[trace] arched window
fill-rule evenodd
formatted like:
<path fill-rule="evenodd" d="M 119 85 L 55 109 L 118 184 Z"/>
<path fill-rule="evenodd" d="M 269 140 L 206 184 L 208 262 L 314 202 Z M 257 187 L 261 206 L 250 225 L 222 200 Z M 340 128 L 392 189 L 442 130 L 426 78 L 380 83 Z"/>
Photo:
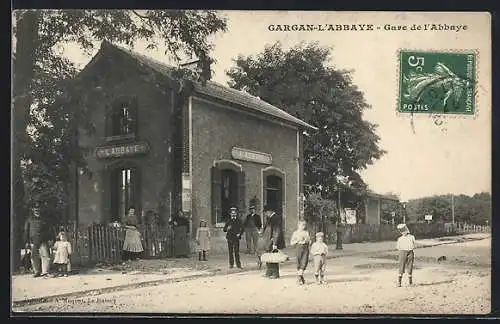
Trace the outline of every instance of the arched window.
<path fill-rule="evenodd" d="M 112 138 L 135 137 L 138 131 L 137 126 L 137 98 L 123 97 L 114 101 L 109 110 L 106 117 L 106 137 Z"/>
<path fill-rule="evenodd" d="M 285 175 L 282 171 L 274 167 L 269 167 L 262 170 L 263 190 L 263 198 L 264 206 L 268 206 L 270 207 L 281 215 L 283 215 L 284 209 L 284 188 L 283 184 Z"/>
<path fill-rule="evenodd" d="M 234 206 L 238 207 L 240 212 L 245 211 L 245 174 L 239 164 L 229 160 L 223 160 L 215 162 L 211 170 L 212 180 L 212 223 L 217 226 L 223 226 L 229 217 L 229 211 L 230 207 Z"/>

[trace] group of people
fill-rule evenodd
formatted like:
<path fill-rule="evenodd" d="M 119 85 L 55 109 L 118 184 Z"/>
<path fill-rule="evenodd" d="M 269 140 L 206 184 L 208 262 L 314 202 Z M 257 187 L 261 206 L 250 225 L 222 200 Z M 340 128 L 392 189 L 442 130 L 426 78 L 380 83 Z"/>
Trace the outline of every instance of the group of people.
<path fill-rule="evenodd" d="M 262 264 L 260 260 L 259 241 L 263 241 L 260 249 L 267 253 L 278 252 L 285 247 L 281 216 L 270 208 L 265 208 L 264 223 L 263 227 L 260 216 L 255 213 L 255 206 L 250 206 L 250 213 L 242 223 L 238 216 L 238 211 L 236 207 L 230 208 L 230 216 L 224 227 L 228 246 L 229 260 L 229 267 L 233 268 L 236 262 L 236 267 L 241 268 L 241 264 L 239 252 L 239 244 L 243 234 L 246 233 L 247 252 L 258 254 L 259 269 Z M 299 221 L 297 230 L 293 232 L 290 242 L 290 246 L 295 246 L 296 252 L 297 276 L 297 283 L 301 285 L 305 284 L 304 273 L 308 265 L 311 255 L 314 266 L 314 275 L 316 283 L 320 284 L 325 283 L 326 260 L 329 250 L 327 245 L 324 241 L 324 235 L 321 231 L 315 234 L 315 242 L 312 242 L 310 235 L 306 228 L 306 221 Z M 415 244 L 415 237 L 410 232 L 406 224 L 400 224 L 396 227 L 400 234 L 396 246 L 399 253 L 399 263 L 398 284 L 399 288 L 402 283 L 402 276 L 407 272 L 409 284 L 414 284 L 412 276 Z M 209 247 L 208 241 L 202 242 L 201 237 L 209 239 L 210 233 L 203 220 L 203 224 L 198 230 L 197 239 L 204 261 L 206 251 Z M 279 278 L 279 262 L 267 262 L 265 276 L 269 278 Z"/>
<path fill-rule="evenodd" d="M 250 206 L 250 212 L 243 221 L 238 216 L 238 210 L 235 206 L 230 208 L 230 216 L 226 222 L 223 230 L 226 234 L 229 257 L 229 268 L 241 268 L 240 251 L 240 241 L 244 233 L 246 234 L 247 252 L 256 254 L 259 268 L 262 266 L 261 251 L 268 253 L 278 252 L 285 247 L 284 234 L 281 215 L 268 206 L 264 210 L 264 225 L 256 211 L 255 206 Z M 58 233 L 54 245 L 48 235 L 47 227 L 40 216 L 39 208 L 34 208 L 32 213 L 25 223 L 25 235 L 26 249 L 22 262 L 27 269 L 29 264 L 36 277 L 45 277 L 49 275 L 51 259 L 56 269 L 54 276 L 67 276 L 71 269 L 71 260 L 72 248 L 63 229 Z M 311 255 L 314 263 L 314 274 L 317 284 L 325 283 L 324 277 L 328 252 L 328 247 L 323 240 L 325 235 L 321 232 L 315 234 L 316 239 L 313 244 L 304 221 L 299 221 L 297 230 L 293 232 L 290 242 L 296 249 L 297 277 L 297 283 L 301 285 L 305 284 L 304 273 L 307 267 Z M 397 228 L 401 235 L 398 239 L 396 247 L 399 252 L 399 263 L 398 286 L 401 286 L 404 273 L 408 273 L 409 285 L 413 284 L 412 274 L 414 258 L 415 239 L 405 224 L 399 224 Z M 131 207 L 124 222 L 125 235 L 122 254 L 124 261 L 139 258 L 144 251 L 141 240 L 141 235 L 136 226 L 135 208 Z M 199 261 L 207 261 L 207 254 L 210 249 L 210 231 L 205 220 L 200 220 L 200 225 L 197 229 L 196 238 L 198 257 Z M 266 269 L 265 276 L 269 278 L 279 278 L 279 262 L 266 262 Z"/>
<path fill-rule="evenodd" d="M 32 214 L 26 220 L 24 229 L 25 233 L 25 252 L 23 256 L 22 263 L 25 269 L 32 269 L 34 273 L 34 277 L 48 277 L 51 267 L 51 260 L 55 269 L 53 277 L 67 276 L 71 269 L 71 260 L 72 248 L 71 243 L 67 240 L 67 236 L 63 228 L 59 232 L 56 236 L 53 244 L 46 224 L 40 216 L 40 211 L 38 207 L 34 207 Z"/>
<path fill-rule="evenodd" d="M 250 212 L 243 221 L 238 216 L 238 210 L 235 206 L 230 208 L 230 218 L 226 221 L 223 231 L 226 232 L 226 238 L 228 246 L 229 262 L 229 267 L 232 268 L 236 265 L 237 268 L 241 268 L 240 251 L 240 240 L 245 233 L 247 246 L 247 253 L 256 253 L 259 269 L 262 265 L 261 257 L 262 253 L 271 253 L 278 252 L 285 248 L 284 231 L 282 225 L 282 218 L 276 211 L 268 207 L 264 207 L 264 221 L 262 225 L 261 216 L 257 214 L 255 206 L 250 206 Z M 290 245 L 296 246 L 298 278 L 298 284 L 305 284 L 304 272 L 308 264 L 310 253 L 313 257 L 315 268 L 315 276 L 318 283 L 324 282 L 324 273 L 326 265 L 326 257 L 328 253 L 328 247 L 323 241 L 323 233 L 316 233 L 316 241 L 311 245 L 310 233 L 305 229 L 306 225 L 304 221 L 301 221 L 292 236 Z M 206 222 L 202 220 L 196 234 L 196 240 L 198 245 L 199 259 L 206 260 L 206 254 L 209 247 L 210 232 L 206 226 Z M 279 268 L 279 262 L 266 262 L 266 269 L 265 276 L 269 278 L 275 279 L 280 277 Z"/>

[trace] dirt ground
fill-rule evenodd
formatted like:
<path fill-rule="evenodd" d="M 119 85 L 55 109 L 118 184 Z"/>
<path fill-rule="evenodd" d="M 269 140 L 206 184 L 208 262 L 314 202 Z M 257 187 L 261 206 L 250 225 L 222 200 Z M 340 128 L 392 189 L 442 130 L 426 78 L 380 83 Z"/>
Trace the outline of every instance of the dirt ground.
<path fill-rule="evenodd" d="M 319 285 L 313 283 L 312 266 L 308 269 L 306 276 L 307 284 L 301 287 L 296 284 L 295 270 L 292 265 L 281 268 L 281 278 L 276 280 L 262 278 L 262 271 L 254 271 L 209 277 L 88 297 L 84 297 L 22 307 L 13 311 L 46 312 L 121 312 L 174 313 L 229 313 L 252 314 L 338 314 L 355 313 L 378 314 L 486 314 L 490 312 L 491 296 L 491 240 L 487 239 L 420 249 L 415 251 L 414 286 L 408 286 L 406 275 L 403 280 L 403 287 L 396 287 L 397 275 L 396 253 L 386 253 L 374 256 L 346 257 L 328 260 L 327 271 L 327 284 Z M 436 261 L 439 256 L 446 256 L 446 260 L 441 262 Z"/>

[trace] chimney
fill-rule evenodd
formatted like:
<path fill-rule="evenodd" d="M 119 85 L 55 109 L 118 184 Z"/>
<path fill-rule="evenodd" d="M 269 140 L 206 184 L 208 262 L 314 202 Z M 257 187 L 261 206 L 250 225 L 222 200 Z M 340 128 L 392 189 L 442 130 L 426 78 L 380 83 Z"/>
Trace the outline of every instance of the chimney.
<path fill-rule="evenodd" d="M 190 61 L 179 65 L 182 68 L 188 69 L 195 73 L 198 77 L 198 81 L 205 85 L 207 80 L 211 80 L 211 65 L 213 61 L 212 59 L 206 56 L 205 52 L 201 52 L 198 60 Z"/>

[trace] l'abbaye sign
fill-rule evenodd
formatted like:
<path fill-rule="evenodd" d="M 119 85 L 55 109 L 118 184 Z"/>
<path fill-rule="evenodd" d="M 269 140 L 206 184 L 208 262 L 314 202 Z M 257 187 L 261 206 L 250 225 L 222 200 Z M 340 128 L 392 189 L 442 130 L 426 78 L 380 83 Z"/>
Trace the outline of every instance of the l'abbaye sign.
<path fill-rule="evenodd" d="M 232 147 L 232 155 L 233 159 L 241 160 L 258 163 L 270 165 L 272 164 L 272 157 L 270 154 L 254 151 L 236 147 Z"/>
<path fill-rule="evenodd" d="M 96 157 L 100 159 L 113 158 L 136 155 L 145 154 L 149 152 L 149 147 L 148 143 L 144 142 L 134 142 L 136 143 L 119 144 L 103 146 L 96 148 Z"/>

